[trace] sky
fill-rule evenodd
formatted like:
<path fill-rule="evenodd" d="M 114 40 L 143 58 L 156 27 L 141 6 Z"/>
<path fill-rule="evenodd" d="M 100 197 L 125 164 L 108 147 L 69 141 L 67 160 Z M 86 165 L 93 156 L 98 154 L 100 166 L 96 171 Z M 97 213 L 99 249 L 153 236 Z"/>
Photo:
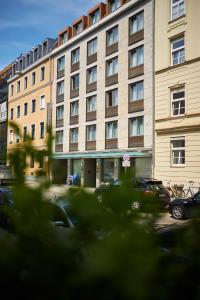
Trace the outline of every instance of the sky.
<path fill-rule="evenodd" d="M 56 38 L 59 31 L 60 31 L 82 15 L 87 15 L 88 10 L 97 4 L 101 0 L 0 0 L 0 70 L 16 59 L 21 53 L 25 53 L 48 37 L 52 38 Z"/>

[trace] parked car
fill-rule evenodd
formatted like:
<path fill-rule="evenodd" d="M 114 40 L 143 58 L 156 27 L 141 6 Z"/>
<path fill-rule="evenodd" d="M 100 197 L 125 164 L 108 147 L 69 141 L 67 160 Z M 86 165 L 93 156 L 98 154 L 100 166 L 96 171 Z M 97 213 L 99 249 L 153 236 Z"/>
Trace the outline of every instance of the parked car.
<path fill-rule="evenodd" d="M 130 200 L 128 204 L 127 208 L 132 210 L 142 208 L 146 203 L 148 204 L 150 200 L 153 203 L 157 203 L 160 207 L 168 208 L 170 201 L 170 195 L 167 189 L 163 185 L 161 181 L 155 179 L 142 177 L 141 177 L 131 179 L 130 185 Z M 99 200 L 103 205 L 107 205 L 109 201 L 110 195 L 119 188 L 123 186 L 123 182 L 120 180 L 116 180 L 111 183 L 102 185 L 95 190 L 96 195 Z"/>
<path fill-rule="evenodd" d="M 10 188 L 4 187 L 0 187 L 0 227 L 6 228 L 8 225 L 9 220 L 7 214 L 5 212 L 5 208 L 13 205 L 12 196 L 12 192 Z"/>
<path fill-rule="evenodd" d="M 194 216 L 195 212 L 197 212 L 198 209 L 200 209 L 200 191 L 193 196 L 194 197 L 186 198 L 177 198 L 172 201 L 169 206 L 169 211 L 173 218 L 180 220 L 186 218 Z"/>

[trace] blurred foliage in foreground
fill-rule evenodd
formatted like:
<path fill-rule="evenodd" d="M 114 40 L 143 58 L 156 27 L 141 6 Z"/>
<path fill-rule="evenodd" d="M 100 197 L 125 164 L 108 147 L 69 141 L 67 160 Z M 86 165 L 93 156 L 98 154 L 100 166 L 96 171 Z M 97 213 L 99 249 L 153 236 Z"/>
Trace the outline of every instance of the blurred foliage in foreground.
<path fill-rule="evenodd" d="M 143 214 L 136 212 L 131 214 L 119 209 L 119 201 L 116 209 L 105 209 L 100 206 L 93 194 L 87 194 L 83 189 L 71 189 L 65 198 L 72 204 L 70 210 L 78 221 L 76 226 L 68 234 L 60 235 L 59 229 L 51 225 L 49 221 L 49 212 L 43 208 L 44 194 L 50 186 L 50 182 L 46 181 L 40 184 L 39 188 L 32 188 L 25 185 L 24 176 L 25 163 L 23 157 L 28 154 L 35 152 L 36 157 L 43 155 L 51 157 L 51 147 L 52 139 L 50 134 L 48 150 L 44 152 L 36 151 L 29 140 L 23 149 L 18 148 L 11 154 L 10 159 L 16 174 L 16 184 L 13 188 L 14 201 L 17 211 L 11 209 L 7 211 L 12 221 L 12 225 L 8 231 L 0 230 L 0 278 L 1 294 L 10 299 L 12 295 L 25 299 L 94 299 L 98 300 L 137 299 L 141 300 L 196 299 L 200 299 L 200 282 L 198 277 L 200 269 L 200 223 L 197 217 L 186 227 L 174 232 L 174 236 L 159 235 L 154 228 L 154 223 L 159 214 Z M 125 185 L 110 196 L 125 201 L 128 196 Z"/>

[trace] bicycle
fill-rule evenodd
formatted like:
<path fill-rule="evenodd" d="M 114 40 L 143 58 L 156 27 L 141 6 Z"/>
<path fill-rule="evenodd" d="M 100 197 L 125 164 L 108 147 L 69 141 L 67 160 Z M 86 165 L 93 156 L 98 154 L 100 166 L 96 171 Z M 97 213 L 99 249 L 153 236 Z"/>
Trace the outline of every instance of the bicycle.
<path fill-rule="evenodd" d="M 194 196 L 195 194 L 194 190 L 193 192 L 194 185 L 194 181 L 189 181 L 189 187 L 190 188 L 184 189 L 183 193 L 184 191 L 184 195 L 186 198 L 190 198 Z M 200 187 L 198 189 L 200 192 Z"/>
<path fill-rule="evenodd" d="M 184 197 L 184 189 L 183 191 L 184 185 L 178 185 L 176 184 L 172 186 L 170 184 L 170 180 L 168 183 L 168 186 L 166 187 L 169 193 L 170 193 L 170 197 L 173 198 L 179 198 Z"/>

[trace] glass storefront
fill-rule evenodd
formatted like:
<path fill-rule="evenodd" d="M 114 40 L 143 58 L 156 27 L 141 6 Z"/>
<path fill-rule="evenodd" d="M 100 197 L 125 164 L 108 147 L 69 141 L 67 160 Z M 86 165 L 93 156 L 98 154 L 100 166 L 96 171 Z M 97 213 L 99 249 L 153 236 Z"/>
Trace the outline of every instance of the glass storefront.
<path fill-rule="evenodd" d="M 77 175 L 81 176 L 81 159 L 76 159 L 72 161 L 72 172 L 73 176 L 75 174 L 79 174 Z"/>
<path fill-rule="evenodd" d="M 103 159 L 102 164 L 102 181 L 105 182 L 111 182 L 115 180 L 116 179 L 117 179 L 115 175 L 115 160 L 113 159 Z"/>

